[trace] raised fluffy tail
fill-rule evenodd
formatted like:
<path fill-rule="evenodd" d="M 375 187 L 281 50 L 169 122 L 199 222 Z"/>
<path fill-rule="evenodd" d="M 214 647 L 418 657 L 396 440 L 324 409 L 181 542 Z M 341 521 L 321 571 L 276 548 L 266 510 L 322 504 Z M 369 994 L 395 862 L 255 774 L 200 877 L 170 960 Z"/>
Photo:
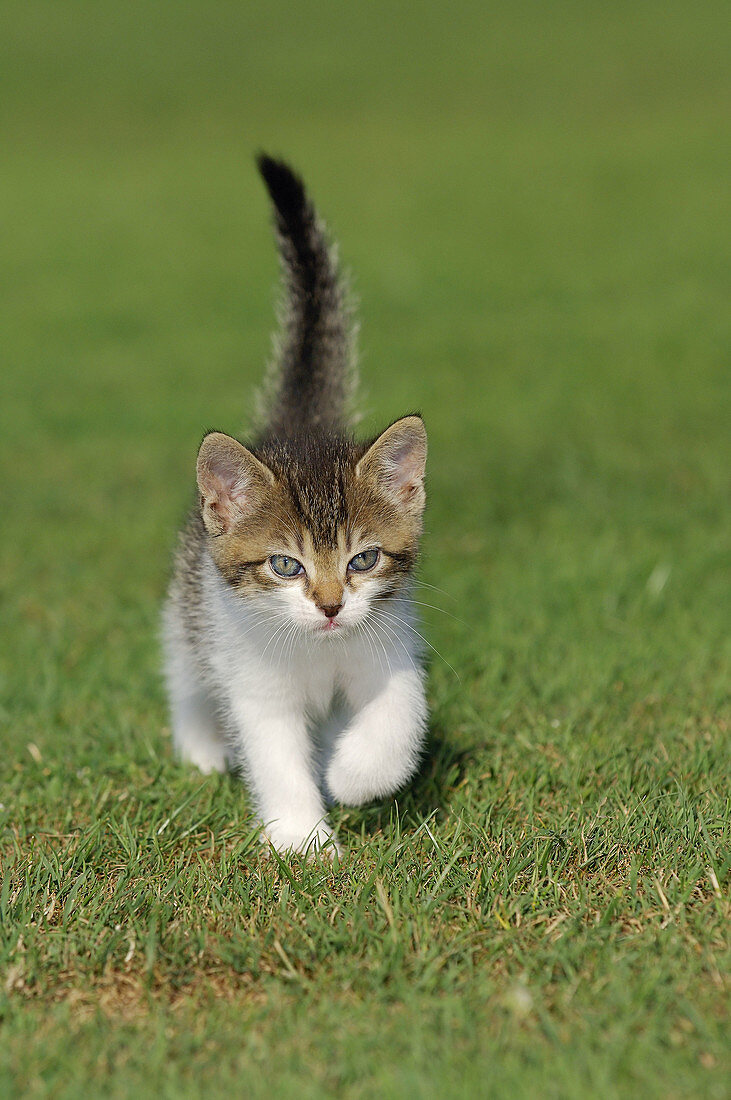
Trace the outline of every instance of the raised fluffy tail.
<path fill-rule="evenodd" d="M 265 400 L 264 416 L 267 434 L 290 435 L 319 428 L 338 430 L 347 426 L 354 385 L 352 334 L 349 312 L 333 249 L 328 244 L 324 229 L 299 177 L 284 163 L 263 154 L 256 160 L 274 207 L 278 241 L 284 276 L 285 298 L 281 334 L 277 342 L 277 355 Z"/>

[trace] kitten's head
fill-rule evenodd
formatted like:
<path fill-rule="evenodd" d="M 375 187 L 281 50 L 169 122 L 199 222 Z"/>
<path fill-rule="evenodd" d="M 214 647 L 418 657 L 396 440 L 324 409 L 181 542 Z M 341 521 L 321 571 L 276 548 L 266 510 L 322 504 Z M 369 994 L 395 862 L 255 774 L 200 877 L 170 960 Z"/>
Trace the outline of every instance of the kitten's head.
<path fill-rule="evenodd" d="M 416 561 L 425 499 L 423 483 L 427 448 L 424 426 L 419 416 L 407 416 L 395 422 L 368 446 L 342 437 L 315 433 L 289 439 L 267 440 L 251 451 L 230 436 L 215 432 L 205 436 L 198 455 L 197 472 L 202 517 L 213 559 L 229 585 L 243 597 L 265 598 L 269 607 L 314 635 L 334 635 L 355 627 L 367 617 L 374 600 L 394 595 L 403 587 Z"/>

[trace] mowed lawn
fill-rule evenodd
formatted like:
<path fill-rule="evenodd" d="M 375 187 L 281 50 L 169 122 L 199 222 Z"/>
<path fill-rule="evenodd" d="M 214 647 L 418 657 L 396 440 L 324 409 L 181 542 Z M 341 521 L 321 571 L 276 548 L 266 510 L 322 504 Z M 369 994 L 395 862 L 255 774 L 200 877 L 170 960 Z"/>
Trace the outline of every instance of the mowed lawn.
<path fill-rule="evenodd" d="M 3 119 L 0 258 L 0 609 L 0 1094 L 5 1097 L 715 1097 L 731 1096 L 729 1047 L 730 439 L 728 11 L 721 3 L 310 4 L 8 1 L 0 41 L 0 99 Z M 243 788 L 231 777 L 202 778 L 172 760 L 159 667 L 158 620 L 177 526 L 192 496 L 195 452 L 204 428 L 242 431 L 270 348 L 277 270 L 266 201 L 252 161 L 260 147 L 288 157 L 303 173 L 338 240 L 360 302 L 364 432 L 420 408 L 430 435 L 428 519 L 419 591 L 430 662 L 430 750 L 418 779 L 394 801 L 335 813 L 346 856 L 338 867 L 263 858 Z"/>

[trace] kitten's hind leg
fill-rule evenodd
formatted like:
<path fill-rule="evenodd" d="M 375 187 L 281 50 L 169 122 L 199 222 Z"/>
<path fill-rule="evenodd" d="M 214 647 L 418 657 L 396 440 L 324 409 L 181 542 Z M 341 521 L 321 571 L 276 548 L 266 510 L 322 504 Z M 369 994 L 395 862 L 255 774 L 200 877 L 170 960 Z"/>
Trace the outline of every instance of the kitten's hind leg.
<path fill-rule="evenodd" d="M 196 765 L 205 775 L 214 771 L 225 772 L 230 762 L 230 756 L 227 745 L 209 698 L 202 690 L 191 690 L 190 686 L 182 693 L 171 692 L 172 737 L 176 753 L 181 760 Z"/>
<path fill-rule="evenodd" d="M 223 730 L 210 697 L 185 641 L 168 630 L 166 636 L 166 677 L 169 694 L 173 745 L 177 756 L 184 762 L 193 764 L 206 775 L 214 771 L 225 772 L 232 759 L 232 754 L 226 742 Z M 167 625 L 171 622 L 168 616 Z"/>
<path fill-rule="evenodd" d="M 313 724 L 311 732 L 315 749 L 314 758 L 314 763 L 318 784 L 327 804 L 331 806 L 336 802 L 328 790 L 326 779 L 327 771 L 338 741 L 343 732 L 347 728 L 352 717 L 352 710 L 343 697 L 336 696 L 328 712 Z"/>

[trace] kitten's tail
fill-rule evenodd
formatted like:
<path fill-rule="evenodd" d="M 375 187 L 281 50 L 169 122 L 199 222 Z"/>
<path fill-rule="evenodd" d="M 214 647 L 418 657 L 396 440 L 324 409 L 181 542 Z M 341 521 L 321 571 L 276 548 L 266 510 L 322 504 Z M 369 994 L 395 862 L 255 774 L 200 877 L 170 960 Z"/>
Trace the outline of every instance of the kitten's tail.
<path fill-rule="evenodd" d="M 329 246 L 324 229 L 299 177 L 284 163 L 263 154 L 257 158 L 258 167 L 274 206 L 278 241 L 284 276 L 285 296 L 281 334 L 277 341 L 276 360 L 264 399 L 266 431 L 273 434 L 290 435 L 317 427 L 341 429 L 347 426 L 355 383 L 353 357 L 353 331 L 344 287 L 339 274 L 334 250 Z"/>

